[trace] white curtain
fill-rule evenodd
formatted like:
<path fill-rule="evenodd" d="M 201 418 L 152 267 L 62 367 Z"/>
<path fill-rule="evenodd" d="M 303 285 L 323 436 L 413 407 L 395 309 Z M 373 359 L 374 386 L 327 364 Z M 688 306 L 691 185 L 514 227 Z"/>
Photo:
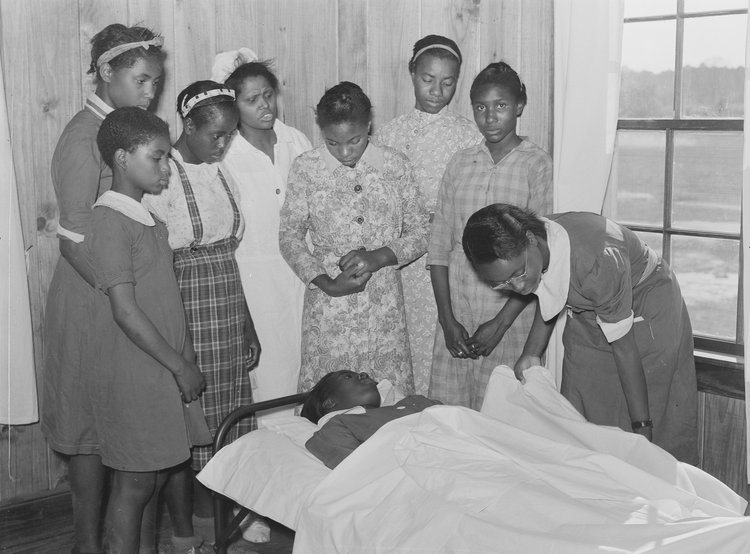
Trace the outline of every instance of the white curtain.
<path fill-rule="evenodd" d="M 750 195 L 746 193 L 750 184 L 750 143 L 747 133 L 750 121 L 750 68 L 750 18 L 749 16 L 746 34 L 746 63 L 744 98 L 744 134 L 743 170 L 742 219 L 742 248 L 743 270 L 742 274 L 743 282 L 743 311 L 745 382 L 745 400 L 747 429 L 746 444 L 747 454 L 750 461 L 750 368 L 748 364 L 750 357 L 750 293 L 750 273 L 749 269 L 750 263 Z M 747 466 L 748 483 L 750 483 L 750 462 Z"/>
<path fill-rule="evenodd" d="M 2 64 L 0 59 L 0 169 L 0 239 L 0 424 L 18 425 L 38 422 L 38 413 L 29 294 L 26 269 L 25 255 L 11 146 Z"/>
<path fill-rule="evenodd" d="M 554 0 L 554 212 L 587 211 L 601 213 L 612 166 L 618 114 L 624 0 Z M 561 317 L 548 350 L 547 366 L 554 371 L 559 386 L 563 354 L 561 339 L 564 322 Z"/>

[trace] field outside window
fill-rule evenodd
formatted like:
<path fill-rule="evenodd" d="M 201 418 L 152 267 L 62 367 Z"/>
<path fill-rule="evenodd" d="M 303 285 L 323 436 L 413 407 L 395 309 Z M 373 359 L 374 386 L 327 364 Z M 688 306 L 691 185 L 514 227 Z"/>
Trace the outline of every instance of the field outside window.
<path fill-rule="evenodd" d="M 740 353 L 742 338 L 741 274 L 742 266 L 740 238 L 742 180 L 744 62 L 748 0 L 626 0 L 622 55 L 620 109 L 613 175 L 609 187 L 606 214 L 636 231 L 638 235 L 668 261 L 677 275 L 690 313 L 697 345 L 723 353 Z"/>

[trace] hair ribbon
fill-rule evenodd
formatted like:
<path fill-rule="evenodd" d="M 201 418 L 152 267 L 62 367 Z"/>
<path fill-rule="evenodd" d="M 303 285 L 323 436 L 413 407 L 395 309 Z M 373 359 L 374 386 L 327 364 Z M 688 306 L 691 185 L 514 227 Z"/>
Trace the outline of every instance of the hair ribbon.
<path fill-rule="evenodd" d="M 110 61 L 121 54 L 127 51 L 138 48 L 143 48 L 147 50 L 152 46 L 158 48 L 163 47 L 164 40 L 162 36 L 157 36 L 147 41 L 142 41 L 120 44 L 106 51 L 98 57 L 96 65 L 98 67 Z"/>
<path fill-rule="evenodd" d="M 460 63 L 462 60 L 461 56 L 452 48 L 446 45 L 439 43 L 435 43 L 424 47 L 416 52 L 413 56 L 411 60 L 413 63 L 420 55 L 429 50 L 436 49 L 442 49 L 447 51 L 453 54 Z"/>
<path fill-rule="evenodd" d="M 180 109 L 180 113 L 183 118 L 187 117 L 191 110 L 200 102 L 209 98 L 220 96 L 227 96 L 234 100 L 235 98 L 235 92 L 231 89 L 221 87 L 223 88 L 218 88 L 199 93 L 191 97 L 185 99 Z"/>

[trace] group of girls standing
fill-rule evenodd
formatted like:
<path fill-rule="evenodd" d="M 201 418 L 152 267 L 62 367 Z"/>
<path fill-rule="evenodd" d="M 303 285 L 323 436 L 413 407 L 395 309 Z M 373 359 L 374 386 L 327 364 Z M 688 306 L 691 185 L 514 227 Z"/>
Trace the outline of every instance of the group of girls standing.
<path fill-rule="evenodd" d="M 512 364 L 520 356 L 533 316 L 533 308 L 526 310 L 515 324 L 502 309 L 509 295 L 493 291 L 479 280 L 463 253 L 460 237 L 468 217 L 479 208 L 498 201 L 512 202 L 545 214 L 552 210 L 552 165 L 548 154 L 516 134 L 516 123 L 526 104 L 526 91 L 516 72 L 505 63 L 492 63 L 475 78 L 470 92 L 475 124 L 448 109 L 456 90 L 462 59 L 455 41 L 432 34 L 416 42 L 409 65 L 415 96 L 415 110 L 386 123 L 369 142 L 372 122 L 370 100 L 356 84 L 344 82 L 326 91 L 315 112 L 325 144 L 297 158 L 289 175 L 287 198 L 281 214 L 280 244 L 283 256 L 308 288 L 304 306 L 300 390 L 308 390 L 325 374 L 338 369 L 366 371 L 378 379 L 389 379 L 405 394 L 420 393 L 449 404 L 458 404 L 479 409 L 491 371 L 501 363 Z M 309 231 L 314 249 L 308 251 L 304 238 Z"/>
<path fill-rule="evenodd" d="M 551 209 L 551 163 L 548 155 L 516 134 L 516 121 L 526 105 L 526 90 L 515 72 L 505 63 L 491 64 L 476 77 L 470 93 L 476 125 L 449 110 L 463 61 L 456 43 L 434 34 L 417 41 L 409 65 L 415 96 L 415 110 L 384 125 L 372 143 L 372 104 L 360 86 L 346 81 L 328 89 L 315 107 L 324 144 L 314 149 L 305 135 L 277 120 L 278 80 L 266 64 L 245 53 L 235 57 L 217 81 L 197 81 L 183 90 L 176 100 L 183 132 L 172 146 L 165 123 L 147 112 L 163 70 L 162 39 L 145 28 L 110 25 L 93 38 L 91 71 L 96 77 L 96 91 L 64 130 L 53 158 L 52 173 L 60 211 L 60 257 L 50 289 L 46 320 L 47 365 L 45 375 L 43 429 L 52 448 L 68 457 L 76 530 L 76 552 L 102 551 L 101 518 L 106 466 L 114 470 L 106 524 L 108 549 L 113 552 L 154 552 L 156 501 L 162 488 L 174 528 L 173 546 L 179 551 L 196 552 L 202 541 L 193 524 L 210 532 L 210 493 L 193 479 L 210 457 L 210 440 L 222 418 L 238 405 L 309 389 L 326 373 L 348 368 L 391 380 L 404 394 L 420 392 L 447 403 L 479 407 L 491 369 L 500 363 L 513 363 L 522 351 L 519 337 L 531 325 L 502 316 L 504 297 L 479 282 L 461 250 L 461 231 L 472 212 L 488 204 L 506 200 L 545 214 Z M 240 422 L 235 437 L 251 428 L 253 421 Z"/>

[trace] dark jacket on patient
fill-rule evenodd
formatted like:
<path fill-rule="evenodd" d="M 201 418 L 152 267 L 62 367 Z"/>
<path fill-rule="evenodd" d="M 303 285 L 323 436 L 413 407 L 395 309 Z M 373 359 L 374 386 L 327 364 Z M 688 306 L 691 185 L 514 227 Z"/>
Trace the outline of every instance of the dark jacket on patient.
<path fill-rule="evenodd" d="M 336 415 L 323 425 L 305 444 L 306 448 L 331 469 L 335 467 L 382 426 L 391 421 L 405 416 L 420 412 L 426 408 L 440 403 L 419 395 L 413 395 L 403 399 L 392 406 L 366 409 L 366 413 Z"/>

